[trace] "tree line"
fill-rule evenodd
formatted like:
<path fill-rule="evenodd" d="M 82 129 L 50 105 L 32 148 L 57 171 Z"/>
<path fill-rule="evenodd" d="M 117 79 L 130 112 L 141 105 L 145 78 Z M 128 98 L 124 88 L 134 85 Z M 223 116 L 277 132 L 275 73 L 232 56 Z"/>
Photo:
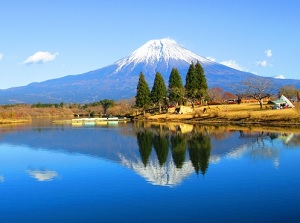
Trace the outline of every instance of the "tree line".
<path fill-rule="evenodd" d="M 177 68 L 173 68 L 170 74 L 168 84 L 168 89 L 163 78 L 160 72 L 156 72 L 153 86 L 151 91 L 143 73 L 140 73 L 138 82 L 137 86 L 136 103 L 136 107 L 144 110 L 151 106 L 158 105 L 160 114 L 161 112 L 161 108 L 163 104 L 169 105 L 170 104 L 183 104 L 188 101 L 194 106 L 195 102 L 198 101 L 203 102 L 208 96 L 208 88 L 207 81 L 205 75 L 204 70 L 199 61 L 197 63 L 191 62 L 191 63 L 187 72 L 185 86 L 183 85 L 181 76 Z"/>

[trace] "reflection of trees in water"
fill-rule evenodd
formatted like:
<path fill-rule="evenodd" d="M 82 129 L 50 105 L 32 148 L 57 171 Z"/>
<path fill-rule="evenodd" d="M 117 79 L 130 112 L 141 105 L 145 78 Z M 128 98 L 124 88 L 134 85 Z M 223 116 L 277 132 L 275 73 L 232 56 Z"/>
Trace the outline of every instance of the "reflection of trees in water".
<path fill-rule="evenodd" d="M 181 134 L 177 134 L 179 135 L 172 135 L 170 141 L 171 139 L 171 144 L 172 158 L 177 168 L 182 168 L 186 158 L 186 150 L 187 144 L 185 136 Z"/>
<path fill-rule="evenodd" d="M 173 162 L 178 169 L 181 169 L 186 162 L 187 155 L 197 174 L 201 173 L 206 174 L 209 164 L 209 160 L 211 153 L 211 138 L 219 140 L 232 136 L 232 132 L 239 132 L 239 137 L 241 141 L 232 144 L 233 148 L 232 149 L 228 148 L 229 153 L 225 153 L 230 157 L 238 157 L 245 153 L 253 159 L 274 159 L 278 160 L 279 153 L 278 144 L 278 139 L 287 146 L 300 145 L 300 136 L 295 134 L 287 134 L 275 132 L 270 132 L 261 130 L 255 131 L 245 128 L 239 131 L 237 127 L 232 131 L 228 126 L 206 126 L 177 123 L 139 123 L 133 127 L 138 137 L 138 143 L 141 156 L 144 165 L 147 166 L 148 161 L 151 154 L 151 149 L 153 145 L 160 166 L 165 165 L 170 154 Z M 170 148 L 171 153 L 168 152 Z"/>
<path fill-rule="evenodd" d="M 152 149 L 152 134 L 148 131 L 144 131 L 146 132 L 138 132 L 137 134 L 137 138 L 139 150 L 141 157 L 143 163 L 145 167 L 147 166 Z"/>
<path fill-rule="evenodd" d="M 264 148 L 268 147 L 264 143 L 269 142 L 272 144 L 275 140 L 279 140 L 285 144 L 286 148 L 296 146 L 296 147 L 300 145 L 300 134 L 288 133 L 271 132 L 263 131 L 250 132 L 248 131 L 238 131 L 240 132 L 240 136 L 241 138 L 245 138 L 254 139 L 248 144 L 253 144 L 252 147 L 259 148 Z"/>
<path fill-rule="evenodd" d="M 252 158 L 256 160 L 261 159 L 277 159 L 278 155 L 278 150 L 277 152 L 276 148 L 272 148 L 272 142 L 273 140 L 278 138 L 278 134 L 277 134 L 261 131 L 256 132 L 240 131 L 240 137 L 245 139 L 249 139 L 248 143 L 247 141 L 247 146 L 249 149 L 248 153 Z M 269 142 L 270 144 L 266 143 Z"/>
<path fill-rule="evenodd" d="M 166 162 L 168 157 L 169 149 L 171 149 L 172 159 L 177 169 L 181 169 L 186 161 L 186 153 L 188 147 L 190 160 L 197 174 L 200 172 L 205 175 L 209 164 L 209 161 L 211 146 L 210 138 L 203 133 L 199 133 L 195 130 L 186 134 L 182 134 L 177 132 L 166 131 L 166 129 L 162 125 L 158 126 L 152 126 L 149 128 L 145 128 L 145 125 L 139 124 L 139 127 L 135 126 L 136 128 L 137 139 L 140 153 L 142 161 L 146 168 L 151 154 L 152 144 L 157 155 L 160 166 L 163 166 Z"/>
<path fill-rule="evenodd" d="M 220 140 L 225 139 L 231 134 L 229 128 L 228 130 L 228 126 L 208 126 L 196 125 L 195 128 L 198 133 L 209 134 L 210 137 Z"/>
<path fill-rule="evenodd" d="M 286 145 L 289 146 L 296 146 L 300 145 L 300 135 L 298 134 L 291 133 L 277 132 L 259 131 L 252 132 L 248 131 L 244 131 L 240 130 L 240 137 L 243 138 L 255 138 L 258 142 L 260 139 L 260 141 L 264 140 L 265 141 L 271 141 L 279 139 L 280 140 Z"/>
<path fill-rule="evenodd" d="M 169 141 L 167 136 L 155 135 L 153 137 L 153 145 L 154 149 L 156 152 L 160 166 L 162 166 L 166 163 L 168 155 L 169 145 Z"/>
<path fill-rule="evenodd" d="M 202 134 L 196 134 L 188 140 L 188 148 L 190 159 L 194 167 L 197 174 L 199 174 L 200 169 L 203 176 L 206 172 L 209 164 L 209 160 L 211 148 L 211 143 L 210 138 Z"/>
<path fill-rule="evenodd" d="M 290 141 L 289 140 L 289 145 L 292 146 L 299 146 L 300 144 L 300 135 L 294 135 Z"/>

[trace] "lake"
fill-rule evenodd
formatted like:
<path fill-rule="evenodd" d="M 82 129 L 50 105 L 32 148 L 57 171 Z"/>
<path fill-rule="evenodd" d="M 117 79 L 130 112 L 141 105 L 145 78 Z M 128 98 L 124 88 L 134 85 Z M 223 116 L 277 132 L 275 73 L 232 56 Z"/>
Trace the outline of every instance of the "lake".
<path fill-rule="evenodd" d="M 177 123 L 160 124 L 135 122 L 136 123 L 104 123 L 100 125 L 54 125 L 51 121 L 36 120 L 30 125 L 0 126 L 0 222 L 180 222 L 300 222 L 300 135 L 288 129 L 279 131 L 255 128 L 193 125 Z"/>

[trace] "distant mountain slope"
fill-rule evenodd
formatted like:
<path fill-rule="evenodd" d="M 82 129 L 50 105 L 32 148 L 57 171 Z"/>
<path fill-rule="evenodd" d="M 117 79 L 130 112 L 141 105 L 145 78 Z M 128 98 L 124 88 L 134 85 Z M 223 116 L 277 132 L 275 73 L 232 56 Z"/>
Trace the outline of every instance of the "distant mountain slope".
<path fill-rule="evenodd" d="M 15 103 L 35 103 L 39 102 L 48 103 L 70 102 L 83 103 L 97 101 L 104 99 L 112 99 L 116 100 L 130 98 L 134 97 L 136 93 L 136 88 L 140 72 L 143 72 L 145 76 L 150 88 L 152 88 L 155 74 L 158 70 L 162 74 L 167 85 L 172 68 L 177 68 L 182 76 L 183 83 L 185 81 L 185 77 L 191 61 L 199 61 L 204 68 L 209 88 L 219 86 L 229 91 L 232 85 L 239 82 L 244 79 L 255 75 L 250 73 L 242 72 L 209 60 L 194 53 L 177 44 L 174 40 L 164 39 L 161 40 L 153 40 L 148 42 L 126 57 L 109 66 L 82 74 L 75 75 L 71 75 L 38 83 L 32 83 L 26 86 L 12 88 L 0 91 L 0 104 Z M 273 83 L 277 87 L 284 85 L 291 84 L 300 88 L 300 80 L 273 79 Z"/>

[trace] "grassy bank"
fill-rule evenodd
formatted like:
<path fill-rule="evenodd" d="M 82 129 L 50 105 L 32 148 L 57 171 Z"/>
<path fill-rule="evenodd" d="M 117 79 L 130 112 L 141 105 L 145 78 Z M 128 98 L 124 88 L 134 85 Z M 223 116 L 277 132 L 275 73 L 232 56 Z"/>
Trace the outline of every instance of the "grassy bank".
<path fill-rule="evenodd" d="M 220 105 L 208 106 L 196 107 L 194 111 L 189 113 L 183 114 L 179 114 L 169 113 L 165 114 L 153 115 L 147 114 L 146 119 L 150 121 L 178 121 L 198 123 L 232 123 L 239 124 L 246 123 L 275 125 L 279 124 L 283 125 L 288 124 L 293 124 L 297 125 L 300 124 L 300 110 L 297 108 L 290 109 L 272 110 L 269 105 L 265 105 L 261 110 L 258 104 L 233 104 L 231 105 Z"/>

